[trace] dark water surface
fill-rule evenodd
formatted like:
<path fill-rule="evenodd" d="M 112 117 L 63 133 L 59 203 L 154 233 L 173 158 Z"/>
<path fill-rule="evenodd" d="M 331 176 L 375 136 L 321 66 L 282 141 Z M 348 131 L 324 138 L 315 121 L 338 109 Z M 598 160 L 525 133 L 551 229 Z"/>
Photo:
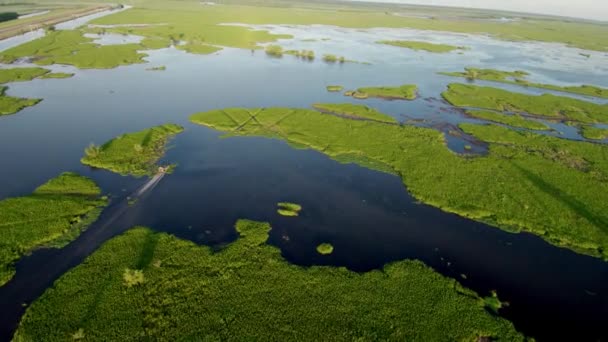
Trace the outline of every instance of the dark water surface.
<path fill-rule="evenodd" d="M 409 120 L 444 131 L 461 121 L 480 122 L 468 119 L 438 99 L 448 83 L 460 80 L 436 75 L 436 71 L 459 70 L 476 62 L 483 66 L 500 68 L 503 59 L 483 49 L 485 40 L 467 55 L 438 56 L 413 52 L 397 59 L 393 50 L 354 48 L 348 58 L 372 61 L 373 65 L 356 64 L 330 65 L 318 61 L 307 63 L 288 56 L 282 59 L 266 58 L 263 53 L 229 49 L 212 56 L 194 56 L 171 48 L 151 53 L 149 64 L 128 66 L 110 70 L 78 70 L 75 78 L 10 84 L 9 95 L 43 97 L 44 101 L 15 115 L 0 118 L 0 199 L 28 194 L 38 185 L 66 170 L 91 176 L 114 201 L 97 222 L 66 248 L 38 250 L 18 263 L 16 277 L 0 289 L 0 340 L 9 340 L 25 308 L 22 303 L 31 303 L 59 276 L 79 263 L 108 239 L 136 225 L 143 225 L 203 244 L 212 245 L 225 244 L 237 238 L 233 226 L 237 219 L 248 218 L 272 223 L 270 242 L 280 248 L 287 260 L 300 265 L 337 265 L 364 272 L 404 258 L 418 259 L 485 296 L 495 289 L 501 299 L 510 303 L 500 314 L 513 321 L 519 330 L 542 341 L 595 341 L 608 339 L 608 263 L 553 246 L 530 234 L 512 234 L 418 203 L 408 194 L 399 177 L 350 164 L 341 164 L 313 150 L 295 150 L 282 141 L 253 137 L 220 138 L 221 133 L 188 122 L 188 114 L 222 107 L 308 107 L 315 102 L 352 102 L 372 105 L 404 122 Z M 125 197 L 147 181 L 82 167 L 79 160 L 89 142 L 102 143 L 117 135 L 168 122 L 184 125 L 187 130 L 172 141 L 164 160 L 178 164 L 178 168 L 130 207 Z M 371 100 L 362 102 L 325 91 L 325 85 L 340 84 L 348 88 L 372 85 L 393 85 L 411 83 L 420 85 L 420 99 L 412 102 Z M 568 72 L 560 71 L 574 56 L 574 49 L 556 48 L 555 55 L 565 55 L 563 63 L 523 65 L 539 79 L 569 80 Z M 577 80 L 601 85 L 602 65 L 572 70 Z M 284 218 L 275 213 L 277 201 L 299 202 L 304 208 L 299 218 Z M 336 32 L 334 41 L 317 43 L 339 54 L 348 43 Z M 315 249 L 320 242 L 331 242 L 336 249 L 331 256 L 320 256 Z M 448 147 L 461 153 L 466 139 L 450 136 Z M 167 72 L 144 71 L 146 67 L 167 65 Z M 523 47 L 521 53 L 523 61 L 532 54 Z M 565 137 L 579 138 L 576 132 L 566 131 Z"/>

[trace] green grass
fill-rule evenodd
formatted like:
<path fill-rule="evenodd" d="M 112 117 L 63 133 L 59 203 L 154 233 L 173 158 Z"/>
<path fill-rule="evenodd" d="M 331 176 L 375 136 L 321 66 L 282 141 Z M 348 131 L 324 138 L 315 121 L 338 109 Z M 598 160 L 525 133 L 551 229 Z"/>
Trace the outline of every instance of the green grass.
<path fill-rule="evenodd" d="M 417 91 L 418 89 L 416 85 L 403 85 L 392 87 L 388 86 L 378 87 L 370 87 L 358 88 L 356 92 L 350 92 L 351 96 L 361 99 L 365 99 L 369 97 L 374 97 L 386 99 L 391 100 L 414 100 L 417 96 Z M 345 95 L 349 95 L 345 93 Z"/>
<path fill-rule="evenodd" d="M 104 206 L 106 201 L 99 198 L 100 190 L 92 180 L 73 173 L 64 173 L 35 190 L 33 194 L 24 197 L 10 198 L 0 201 L 0 232 L 2 239 L 0 246 L 0 285 L 4 284 L 10 280 L 14 274 L 14 264 L 19 258 L 37 248 L 45 246 L 61 246 L 72 240 L 91 223 L 95 220 L 100 212 L 99 207 Z"/>
<path fill-rule="evenodd" d="M 496 292 L 494 291 L 493 291 L 490 296 L 484 297 L 484 302 L 487 309 L 496 314 L 498 313 L 498 312 L 504 305 L 499 299 Z"/>
<path fill-rule="evenodd" d="M 508 71 L 489 69 L 465 68 L 465 72 L 441 72 L 440 74 L 448 76 L 463 77 L 469 80 L 483 80 L 524 86 L 551 90 L 574 94 L 604 98 L 608 98 L 608 89 L 598 87 L 589 85 L 573 86 L 564 86 L 566 87 L 548 84 L 535 83 L 527 81 L 526 77 L 530 75 L 524 71 Z"/>
<path fill-rule="evenodd" d="M 389 115 L 382 113 L 375 109 L 364 105 L 359 105 L 348 103 L 335 104 L 323 103 L 317 103 L 312 106 L 319 111 L 329 113 L 346 116 L 351 118 L 366 119 L 380 122 L 393 123 L 398 123 L 398 121 Z"/>
<path fill-rule="evenodd" d="M 178 45 L 177 48 L 193 54 L 203 54 L 201 55 L 211 54 L 219 51 L 223 49 L 222 48 L 206 44 L 201 44 L 187 43 L 189 44 L 182 45 Z"/>
<path fill-rule="evenodd" d="M 0 116 L 11 115 L 16 113 L 29 106 L 33 106 L 43 100 L 41 99 L 34 99 L 20 98 L 8 96 L 5 93 L 8 88 L 4 86 L 0 86 Z"/>
<path fill-rule="evenodd" d="M 597 140 L 601 140 L 608 139 L 608 129 L 589 126 L 583 126 L 581 129 L 581 134 L 584 138 L 588 139 Z"/>
<path fill-rule="evenodd" d="M 323 243 L 319 245 L 318 245 L 316 249 L 318 253 L 324 255 L 328 255 L 333 253 L 334 249 L 333 245 L 332 245 L 328 243 Z"/>
<path fill-rule="evenodd" d="M 443 98 L 453 105 L 461 107 L 470 107 L 493 110 L 532 114 L 552 119 L 573 121 L 587 123 L 608 122 L 608 104 L 602 105 L 567 97 L 562 97 L 549 94 L 545 94 L 538 96 L 512 92 L 497 88 L 460 84 L 450 84 L 447 91 L 442 93 Z"/>
<path fill-rule="evenodd" d="M 74 76 L 74 74 L 72 73 L 65 73 L 60 72 L 56 73 L 47 73 L 39 77 L 41 79 L 59 79 L 70 78 Z"/>
<path fill-rule="evenodd" d="M 281 108 L 250 109 L 230 108 L 191 115 L 192 122 L 224 131 L 230 136 L 259 136 L 282 139 L 293 145 L 315 149 L 341 162 L 352 162 L 400 176 L 408 190 L 418 201 L 513 232 L 526 231 L 537 235 L 551 243 L 608 260 L 608 145 L 573 141 L 527 132 L 518 132 L 502 126 L 462 124 L 463 131 L 489 143 L 489 154 L 482 156 L 462 156 L 447 149 L 444 135 L 432 129 L 402 125 L 390 125 L 368 121 L 354 120 L 307 109 Z"/>
<path fill-rule="evenodd" d="M 27 67 L 25 68 L 20 68 L 0 69 L 0 84 L 12 82 L 29 81 L 44 75 L 50 72 L 50 70 L 42 68 L 36 67 Z"/>
<path fill-rule="evenodd" d="M 326 88 L 328 92 L 341 92 L 344 88 L 343 86 L 339 85 L 328 85 Z"/>
<path fill-rule="evenodd" d="M 332 54 L 326 54 L 323 56 L 323 60 L 328 63 L 342 63 L 346 62 L 346 61 L 345 57 L 341 56 L 337 56 Z"/>
<path fill-rule="evenodd" d="M 550 130 L 550 127 L 540 122 L 522 117 L 521 115 L 515 114 L 512 115 L 488 111 L 476 111 L 470 110 L 466 112 L 468 116 L 493 122 L 500 123 L 514 127 L 523 128 L 534 130 Z"/>
<path fill-rule="evenodd" d="M 430 19 L 413 16 L 408 17 L 395 15 L 385 9 L 361 10 L 354 10 L 347 8 L 329 8 L 316 4 L 307 4 L 305 9 L 294 6 L 241 6 L 237 5 L 203 6 L 196 2 L 156 1 L 138 1 L 135 5 L 139 7 L 95 20 L 94 24 L 168 24 L 163 26 L 138 28 L 118 28 L 114 31 L 124 31 L 131 30 L 135 34 L 147 36 L 164 36 L 185 34 L 184 41 L 193 38 L 205 38 L 207 42 L 216 45 L 249 48 L 257 42 L 273 41 L 277 38 L 263 31 L 252 31 L 242 27 L 217 26 L 221 23 L 271 24 L 295 24 L 300 25 L 319 24 L 332 25 L 351 28 L 367 28 L 376 27 L 399 28 L 407 27 L 416 29 L 481 34 L 485 33 L 501 39 L 521 41 L 529 40 L 561 43 L 578 48 L 601 51 L 608 51 L 608 43 L 605 38 L 608 34 L 608 29 L 605 25 L 572 21 L 537 19 L 527 19 L 509 23 L 492 22 L 452 16 L 440 16 Z"/>
<path fill-rule="evenodd" d="M 457 50 L 463 50 L 464 48 L 462 47 L 443 44 L 437 44 L 419 41 L 378 41 L 375 43 L 388 45 L 420 51 L 419 50 L 435 53 L 446 53 L 451 52 Z"/>
<path fill-rule="evenodd" d="M 288 50 L 284 52 L 286 54 L 295 56 L 302 59 L 311 61 L 315 59 L 315 55 L 314 51 L 310 50 Z"/>
<path fill-rule="evenodd" d="M 281 202 L 277 204 L 278 208 L 276 212 L 283 216 L 293 217 L 298 216 L 300 212 L 302 209 L 301 205 L 293 203 L 285 202 Z"/>
<path fill-rule="evenodd" d="M 130 175 L 138 177 L 155 174 L 157 171 L 156 163 L 163 155 L 165 151 L 165 146 L 171 137 L 183 131 L 183 127 L 172 124 L 165 124 L 140 131 L 119 136 L 107 142 L 101 146 L 92 145 L 87 148 L 85 152 L 85 156 L 81 159 L 82 163 L 93 167 L 106 169 L 124 175 Z"/>
<path fill-rule="evenodd" d="M 235 224 L 240 238 L 218 251 L 144 228 L 135 228 L 107 242 L 81 264 L 65 274 L 37 300 L 29 306 L 15 335 L 15 341 L 58 341 L 71 340 L 75 334 L 89 340 L 169 340 L 215 341 L 222 340 L 264 341 L 364 341 L 377 340 L 410 341 L 474 341 L 481 337 L 490 337 L 495 341 L 523 341 L 524 337 L 515 331 L 511 323 L 486 311 L 483 299 L 454 280 L 443 277 L 418 261 L 399 261 L 386 266 L 381 270 L 358 274 L 343 268 L 311 266 L 306 268 L 290 264 L 282 257 L 279 249 L 266 243 L 270 226 L 265 223 L 241 220 Z"/>
<path fill-rule="evenodd" d="M 265 49 L 266 54 L 270 56 L 277 57 L 282 57 L 284 53 L 284 51 L 282 47 L 278 45 L 268 45 Z"/>
<path fill-rule="evenodd" d="M 41 65 L 60 64 L 66 64 L 73 65 L 79 68 L 113 68 L 118 66 L 144 62 L 143 58 L 147 55 L 137 52 L 143 48 L 138 44 L 106 45 L 99 45 L 92 43 L 93 39 L 84 37 L 82 32 L 78 30 L 64 30 L 60 31 L 50 31 L 43 37 L 6 50 L 0 53 L 0 62 L 7 63 L 11 63 L 20 58 L 27 57 L 34 57 L 34 63 Z"/>

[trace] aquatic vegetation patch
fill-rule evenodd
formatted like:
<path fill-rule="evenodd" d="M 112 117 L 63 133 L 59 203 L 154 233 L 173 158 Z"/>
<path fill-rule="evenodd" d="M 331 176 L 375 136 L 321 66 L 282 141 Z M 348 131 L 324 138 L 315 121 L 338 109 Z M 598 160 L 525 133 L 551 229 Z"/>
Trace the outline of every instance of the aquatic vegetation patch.
<path fill-rule="evenodd" d="M 278 206 L 277 213 L 283 216 L 293 217 L 298 216 L 300 212 L 302 209 L 301 205 L 295 203 L 285 202 L 281 202 L 276 205 Z"/>
<path fill-rule="evenodd" d="M 606 128 L 601 128 L 589 126 L 583 126 L 581 129 L 581 134 L 584 138 L 594 140 L 601 140 L 608 139 L 608 129 Z"/>
<path fill-rule="evenodd" d="M 328 85 L 326 88 L 328 92 L 341 92 L 344 88 L 343 86 L 337 85 Z"/>
<path fill-rule="evenodd" d="M 1 52 L 0 53 L 0 62 L 7 63 L 12 63 L 21 58 L 32 58 L 33 62 L 40 65 L 61 64 L 73 65 L 79 68 L 113 68 L 118 66 L 144 62 L 143 58 L 147 55 L 137 52 L 143 48 L 138 44 L 100 45 L 93 43 L 93 39 L 84 37 L 82 32 L 78 30 L 62 30 L 60 31 L 49 31 L 45 36 Z"/>
<path fill-rule="evenodd" d="M 284 52 L 283 48 L 281 46 L 277 45 L 268 45 L 265 49 L 266 54 L 273 57 L 282 57 Z"/>
<path fill-rule="evenodd" d="M 5 93 L 8 88 L 4 86 L 0 86 L 0 116 L 14 114 L 18 112 L 27 107 L 33 106 L 43 100 L 41 99 L 36 99 L 20 98 L 8 96 Z"/>
<path fill-rule="evenodd" d="M 377 41 L 376 43 L 411 49 L 411 50 L 424 51 L 435 53 L 446 53 L 451 52 L 457 50 L 463 50 L 467 48 L 462 47 L 449 45 L 445 44 L 436 44 L 427 42 L 417 41 L 405 41 L 399 40 L 391 41 L 383 40 L 381 41 Z"/>
<path fill-rule="evenodd" d="M 360 99 L 365 99 L 369 97 L 375 97 L 390 100 L 414 100 L 417 96 L 418 87 L 415 85 L 403 85 L 393 87 L 389 86 L 375 87 L 367 87 L 359 88 L 355 91 L 346 92 L 345 95 Z"/>
<path fill-rule="evenodd" d="M 74 76 L 74 74 L 72 73 L 67 73 L 59 72 L 55 73 L 51 72 L 52 73 L 47 73 L 39 77 L 41 79 L 59 79 L 70 78 Z"/>
<path fill-rule="evenodd" d="M 521 341 L 525 339 L 507 320 L 495 316 L 485 310 L 483 300 L 474 292 L 459 285 L 457 281 L 442 276 L 420 262 L 411 260 L 399 261 L 388 265 L 382 270 L 359 274 L 343 268 L 314 266 L 305 268 L 288 263 L 277 248 L 266 243 L 270 227 L 268 223 L 240 220 L 235 225 L 240 237 L 219 251 L 145 228 L 135 228 L 107 242 L 82 263 L 65 274 L 36 301 L 29 306 L 15 335 L 15 340 L 52 341 L 69 339 L 80 330 L 90 340 L 174 340 L 182 338 L 193 340 L 211 340 L 232 339 L 251 341 L 320 341 L 387 340 L 414 341 L 474 341 L 481 337 L 490 337 L 497 341 Z M 124 274 L 126 269 L 140 270 L 146 281 L 130 288 L 125 287 Z"/>
<path fill-rule="evenodd" d="M 88 225 L 80 224 L 84 221 L 91 224 L 100 212 L 99 208 L 105 205 L 106 201 L 98 197 L 101 191 L 91 179 L 72 173 L 63 173 L 35 190 L 31 195 L 0 200 L 0 231 L 2 238 L 0 245 L 0 286 L 9 281 L 15 273 L 13 265 L 19 258 L 37 248 L 50 245 L 61 246 L 66 244 L 80 234 Z"/>
<path fill-rule="evenodd" d="M 288 50 L 284 52 L 286 53 L 284 54 L 292 55 L 301 59 L 311 61 L 315 59 L 315 54 L 313 50 Z"/>
<path fill-rule="evenodd" d="M 327 103 L 317 103 L 312 106 L 319 111 L 340 115 L 356 119 L 363 119 L 389 123 L 399 123 L 396 119 L 373 108 L 363 105 L 359 105 L 348 103 L 333 104 Z"/>
<path fill-rule="evenodd" d="M 581 95 L 586 96 L 590 96 L 604 98 L 608 98 L 608 89 L 590 85 L 572 86 L 559 86 L 555 85 L 530 82 L 526 78 L 530 74 L 524 71 L 508 71 L 489 69 L 465 68 L 465 72 L 441 72 L 440 74 L 448 76 L 463 77 L 469 80 L 483 80 L 524 86 L 551 90 Z"/>
<path fill-rule="evenodd" d="M 0 84 L 14 82 L 29 81 L 44 75 L 50 72 L 50 70 L 42 68 L 36 67 L 27 67 L 25 68 L 16 68 L 0 69 Z"/>
<path fill-rule="evenodd" d="M 165 151 L 165 147 L 170 138 L 183 131 L 183 127 L 172 124 L 165 124 L 140 131 L 132 133 L 128 133 L 117 137 L 100 146 L 92 144 L 85 151 L 85 155 L 81 160 L 82 163 L 89 166 L 106 169 L 124 175 L 131 175 L 137 177 L 155 174 L 158 170 L 156 163 L 163 155 Z"/>
<path fill-rule="evenodd" d="M 332 54 L 326 54 L 323 56 L 323 60 L 326 62 L 331 63 L 343 63 L 346 61 L 345 57 L 341 56 L 337 56 Z"/>
<path fill-rule="evenodd" d="M 508 112 L 532 114 L 552 119 L 574 121 L 588 123 L 608 122 L 608 104 L 603 105 L 572 98 L 556 96 L 551 94 L 544 94 L 539 96 L 513 92 L 497 88 L 460 84 L 450 84 L 447 91 L 442 93 L 443 98 L 453 105 L 461 107 L 470 107 Z"/>
<path fill-rule="evenodd" d="M 223 49 L 220 47 L 210 45 L 206 44 L 187 43 L 187 44 L 175 46 L 179 49 L 190 53 L 197 54 L 203 54 L 201 55 L 211 54 L 219 51 Z"/>
<path fill-rule="evenodd" d="M 495 112 L 487 111 L 470 110 L 466 112 L 468 116 L 475 118 L 503 124 L 508 125 L 514 127 L 522 128 L 534 130 L 550 130 L 551 128 L 543 123 L 533 120 L 525 118 L 518 114 L 507 114 Z"/>
<path fill-rule="evenodd" d="M 319 254 L 326 255 L 332 254 L 334 250 L 334 246 L 329 243 L 321 243 L 323 244 L 319 244 L 316 249 Z"/>
<path fill-rule="evenodd" d="M 569 248 L 579 252 L 608 259 L 608 145 L 574 141 L 528 132 L 516 131 L 503 126 L 463 124 L 459 125 L 465 132 L 489 144 L 488 155 L 471 157 L 454 153 L 447 148 L 444 135 L 434 129 L 403 125 L 391 125 L 371 121 L 353 120 L 308 109 L 286 108 L 228 108 L 191 115 L 192 122 L 227 132 L 227 136 L 260 136 L 284 140 L 301 148 L 305 146 L 323 153 L 339 161 L 360 163 L 360 165 L 399 175 L 410 193 L 419 201 L 459 215 L 514 232 L 526 231 L 537 235 L 553 244 Z"/>
<path fill-rule="evenodd" d="M 148 71 L 164 71 L 166 70 L 166 66 L 162 65 L 164 66 L 159 66 L 148 68 L 145 69 Z"/>

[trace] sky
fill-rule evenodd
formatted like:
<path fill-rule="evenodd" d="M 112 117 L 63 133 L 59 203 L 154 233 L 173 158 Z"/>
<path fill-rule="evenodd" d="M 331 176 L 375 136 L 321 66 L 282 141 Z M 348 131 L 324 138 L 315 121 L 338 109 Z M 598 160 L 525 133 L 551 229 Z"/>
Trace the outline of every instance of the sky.
<path fill-rule="evenodd" d="M 375 2 L 392 2 L 425 5 L 448 6 L 482 8 L 546 14 L 593 19 L 597 20 L 608 21 L 608 0 L 365 0 Z"/>

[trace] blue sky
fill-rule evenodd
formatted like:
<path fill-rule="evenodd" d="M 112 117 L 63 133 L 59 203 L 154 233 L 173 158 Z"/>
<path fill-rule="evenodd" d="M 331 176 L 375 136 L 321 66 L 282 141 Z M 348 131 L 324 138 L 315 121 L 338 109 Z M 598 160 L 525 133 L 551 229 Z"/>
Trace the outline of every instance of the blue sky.
<path fill-rule="evenodd" d="M 585 18 L 608 21 L 608 0 L 508 0 L 366 0 L 364 1 L 383 2 L 393 2 L 415 4 L 428 5 L 449 6 L 483 8 L 498 9 L 515 11 L 558 15 Z"/>

